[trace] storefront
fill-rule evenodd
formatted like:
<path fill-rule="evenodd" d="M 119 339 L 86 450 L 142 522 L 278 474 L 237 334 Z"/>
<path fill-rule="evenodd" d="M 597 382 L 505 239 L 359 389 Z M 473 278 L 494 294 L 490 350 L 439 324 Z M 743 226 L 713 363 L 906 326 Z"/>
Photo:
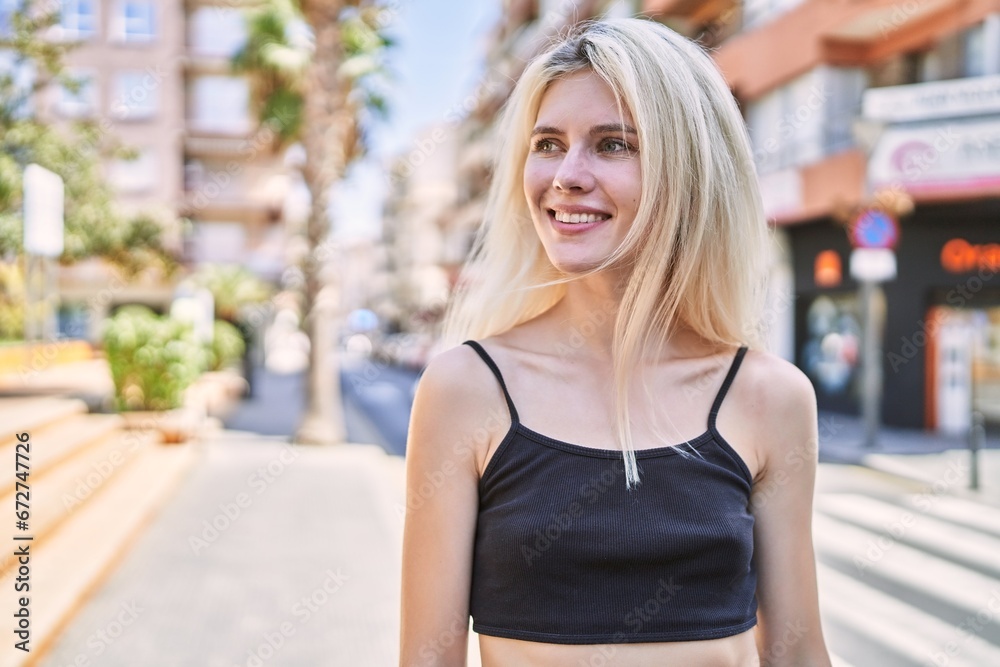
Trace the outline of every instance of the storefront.
<path fill-rule="evenodd" d="M 973 403 L 994 424 L 1000 420 L 1000 198 L 958 203 L 918 205 L 915 211 L 901 221 L 901 237 L 897 250 L 898 277 L 883 284 L 879 304 L 882 310 L 884 391 L 882 413 L 884 424 L 962 433 L 968 428 Z M 791 239 L 795 284 L 795 360 L 814 382 L 820 409 L 859 415 L 860 403 L 860 357 L 862 322 L 858 286 L 848 272 L 851 249 L 845 228 L 829 220 L 786 228 Z"/>

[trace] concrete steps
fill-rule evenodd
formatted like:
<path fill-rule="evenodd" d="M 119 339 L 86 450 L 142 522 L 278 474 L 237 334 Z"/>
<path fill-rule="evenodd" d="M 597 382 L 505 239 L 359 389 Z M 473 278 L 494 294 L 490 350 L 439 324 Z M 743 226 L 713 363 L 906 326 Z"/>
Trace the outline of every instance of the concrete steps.
<path fill-rule="evenodd" d="M 20 399 L 0 400 L 0 460 L 10 461 L 6 473 L 0 472 L 0 507 L 10 508 L 5 547 L 0 555 L 0 615 L 11 620 L 20 608 L 19 596 L 29 598 L 30 653 L 15 649 L 13 635 L 0 646 L 0 667 L 22 667 L 35 664 L 88 595 L 111 570 L 194 461 L 198 451 L 195 445 L 162 446 L 155 433 L 125 430 L 119 415 L 85 414 L 83 402 L 71 399 L 42 398 Z M 30 490 L 28 530 L 17 530 L 13 513 L 18 491 L 24 491 L 14 476 L 16 433 L 30 433 L 28 486 Z M 26 547 L 28 551 L 28 590 L 15 592 L 15 585 L 24 581 L 24 572 L 14 551 Z"/>

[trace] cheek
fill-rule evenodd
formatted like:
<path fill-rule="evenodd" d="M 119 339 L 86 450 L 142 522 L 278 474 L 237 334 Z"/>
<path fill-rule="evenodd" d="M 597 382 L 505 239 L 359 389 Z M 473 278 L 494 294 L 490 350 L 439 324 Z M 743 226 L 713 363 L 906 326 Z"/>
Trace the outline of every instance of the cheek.
<path fill-rule="evenodd" d="M 546 190 L 551 183 L 552 179 L 545 165 L 537 162 L 529 161 L 525 164 L 523 180 L 525 194 L 530 204 L 537 204 L 539 198 Z"/>

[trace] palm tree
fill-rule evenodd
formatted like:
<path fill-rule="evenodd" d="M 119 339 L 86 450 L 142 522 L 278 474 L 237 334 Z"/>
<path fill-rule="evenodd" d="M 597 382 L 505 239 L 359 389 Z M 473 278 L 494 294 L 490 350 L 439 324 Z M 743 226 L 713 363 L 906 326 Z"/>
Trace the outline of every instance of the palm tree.
<path fill-rule="evenodd" d="M 383 33 L 390 12 L 377 0 L 265 0 L 250 13 L 247 45 L 234 58 L 234 66 L 250 75 L 261 122 L 274 131 L 276 148 L 299 140 L 305 148 L 306 160 L 301 172 L 312 199 L 305 233 L 309 251 L 303 263 L 305 313 L 304 326 L 311 343 L 306 390 L 306 415 L 295 436 L 298 442 L 324 444 L 343 442 L 346 436 L 340 396 L 336 355 L 330 355 L 336 302 L 335 286 L 324 284 L 323 269 L 328 253 L 325 247 L 330 228 L 328 210 L 330 189 L 344 178 L 350 165 L 366 153 L 366 129 L 374 116 L 384 114 L 386 105 L 377 88 L 382 69 L 381 55 L 391 42 Z"/>

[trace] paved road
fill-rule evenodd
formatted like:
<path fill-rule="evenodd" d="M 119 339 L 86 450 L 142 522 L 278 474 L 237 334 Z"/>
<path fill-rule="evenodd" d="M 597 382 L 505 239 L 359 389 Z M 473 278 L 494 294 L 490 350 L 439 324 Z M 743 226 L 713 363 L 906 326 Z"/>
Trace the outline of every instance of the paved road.
<path fill-rule="evenodd" d="M 377 444 L 390 454 L 403 456 L 414 385 L 418 376 L 418 372 L 373 362 L 361 357 L 342 355 L 340 378 L 348 441 Z M 258 367 L 255 372 L 254 396 L 240 405 L 225 421 L 227 429 L 251 432 L 264 435 L 291 437 L 301 419 L 304 403 L 304 374 L 277 374 Z"/>

